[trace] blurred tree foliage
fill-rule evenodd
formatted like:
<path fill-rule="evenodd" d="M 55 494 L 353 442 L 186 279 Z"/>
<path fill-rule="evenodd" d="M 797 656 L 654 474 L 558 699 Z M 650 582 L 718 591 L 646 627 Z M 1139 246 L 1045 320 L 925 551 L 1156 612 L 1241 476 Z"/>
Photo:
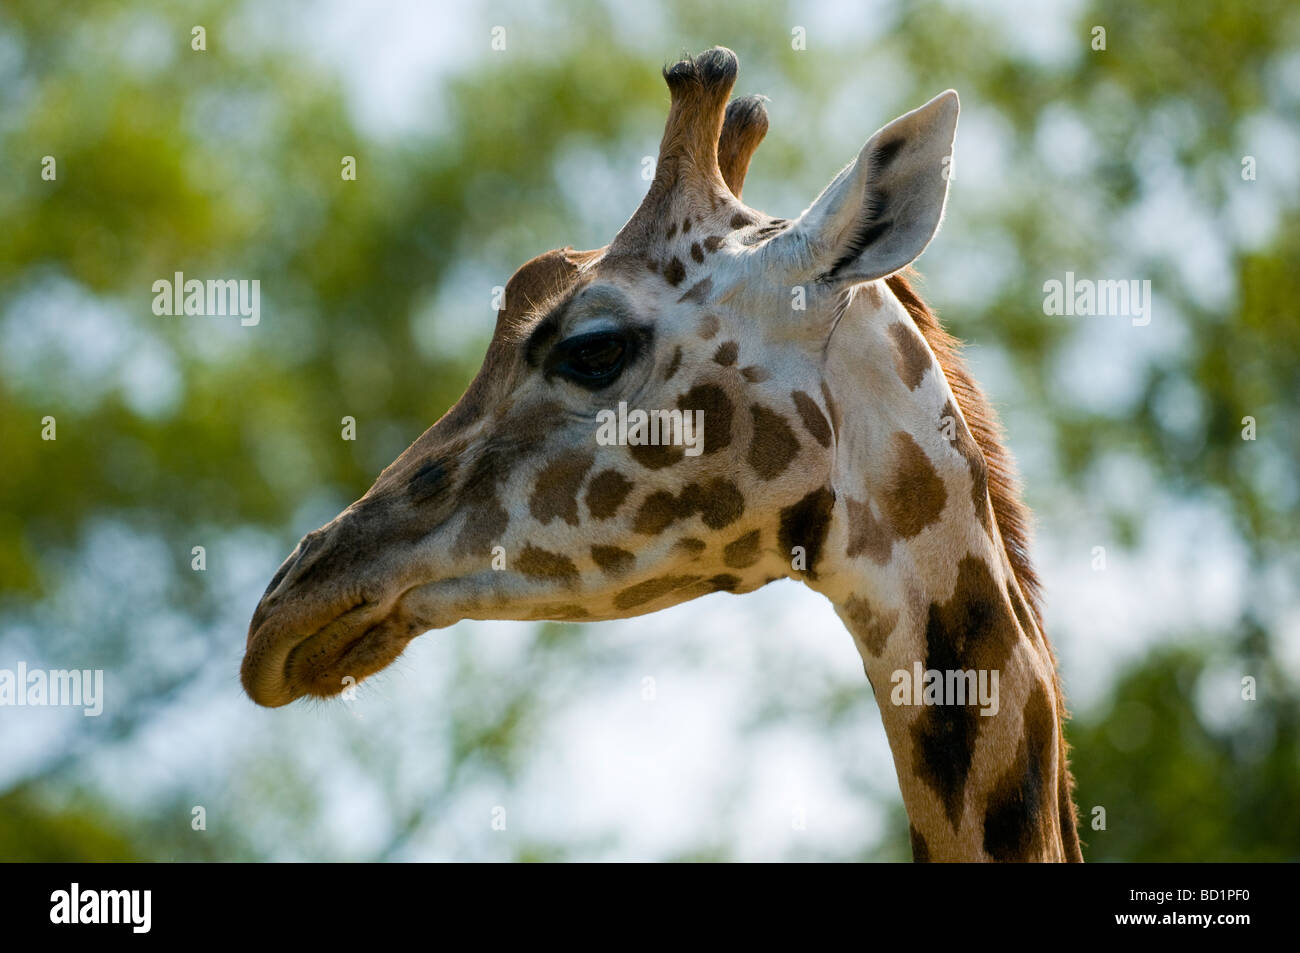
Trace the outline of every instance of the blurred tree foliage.
<path fill-rule="evenodd" d="M 256 833 L 206 841 L 182 836 L 193 800 L 178 793 L 152 811 L 97 808 L 85 759 L 138 736 L 196 691 L 230 693 L 249 605 L 230 606 L 231 587 L 188 569 L 193 540 L 214 540 L 209 558 L 287 552 L 299 535 L 360 494 L 382 467 L 456 399 L 473 373 L 490 320 L 490 292 L 521 261 L 551 246 L 603 244 L 608 226 L 558 183 L 574 149 L 635 163 L 656 147 L 665 99 L 657 60 L 721 42 L 742 53 L 741 93 L 780 84 L 809 119 L 807 128 L 774 128 L 753 170 L 755 195 L 797 186 L 807 200 L 833 171 L 805 136 L 873 56 L 899 66 L 898 105 L 920 102 L 947 85 L 1000 118 L 1016 201 L 964 206 L 1009 252 L 1004 279 L 987 300 L 938 302 L 954 329 L 1008 354 L 1024 406 L 1039 408 L 1062 479 L 1084 493 L 1108 455 L 1134 455 L 1155 471 L 1162 491 L 1221 504 L 1241 534 L 1253 596 L 1232 632 L 1175 634 L 1179 649 L 1155 651 L 1123 676 L 1099 710 L 1080 713 L 1072 728 L 1087 853 L 1096 860 L 1298 859 L 1297 687 L 1278 660 L 1282 621 L 1300 605 L 1300 405 L 1300 197 L 1268 171 L 1297 158 L 1259 154 L 1260 182 L 1238 174 L 1261 117 L 1273 117 L 1296 142 L 1300 7 L 1288 2 L 1095 2 L 1069 15 L 1077 50 L 1045 59 L 1023 50 L 1009 26 L 965 4 L 898 3 L 871 20 L 848 3 L 844 38 L 814 31 L 808 54 L 791 50 L 790 26 L 804 22 L 799 4 L 747 3 L 721 9 L 672 0 L 655 19 L 653 53 L 601 2 L 566 5 L 564 16 L 516 29 L 508 58 L 479 58 L 447 82 L 442 113 L 425 136 L 389 144 L 367 141 L 349 118 L 338 79 L 293 48 L 256 34 L 296 28 L 250 5 L 87 2 L 62 12 L 36 0 L 11 0 L 0 14 L 0 335 L 8 354 L 0 366 L 0 647 L 26 658 L 104 666 L 130 687 L 128 703 L 65 734 L 15 771 L 0 801 L 0 858 L 200 859 L 283 855 Z M 1184 326 L 1183 346 L 1148 360 L 1133 403 L 1113 411 L 1081 408 L 1052 374 L 1069 329 L 1041 314 L 1041 281 L 1067 260 L 1081 273 L 1116 264 L 1127 274 L 1151 275 Z M 511 778 L 545 702 L 523 677 L 475 706 L 466 701 L 441 737 L 450 755 L 445 789 L 393 806 L 390 856 L 471 777 Z M 1230 272 L 1221 299 L 1206 301 L 1167 241 L 1128 234 L 1134 225 L 1178 232 L 1179 221 L 1135 217 L 1155 177 L 1175 177 L 1229 248 Z M 263 325 L 243 330 L 236 319 L 154 317 L 152 281 L 174 274 L 261 278 Z M 1196 704 L 1197 684 L 1228 661 L 1261 677 L 1260 698 L 1241 723 L 1210 728 Z M 1062 110 L 1083 132 L 1096 161 L 1061 168 L 1035 143 Z M 244 783 L 307 828 L 316 809 L 288 772 Z M 1276 224 L 1263 243 L 1241 239 L 1234 210 L 1242 189 L 1261 190 Z M 541 627 L 534 653 L 596 652 L 572 627 Z M 834 686 L 816 700 L 825 722 L 864 717 L 870 707 Z M 848 847 L 845 856 L 906 858 L 906 830 L 899 811 L 884 844 Z M 521 860 L 580 855 L 582 845 L 533 843 L 519 850 Z M 1102 504 L 1117 533 L 1140 534 L 1141 512 Z M 615 196 L 628 214 L 645 184 L 629 174 Z M 680 859 L 728 858 L 731 844 L 703 844 Z M 1170 421 L 1170 402 L 1191 388 L 1197 411 Z M 344 414 L 361 422 L 355 443 L 337 439 Z M 208 52 L 189 50 L 192 24 L 206 25 Z M 1088 50 L 1092 24 L 1107 26 L 1107 51 Z M 58 418 L 58 442 L 38 440 L 43 416 Z M 341 156 L 357 156 L 358 182 L 340 179 Z M 1107 807 L 1107 830 L 1087 830 L 1093 805 Z M 460 659 L 457 677 L 481 685 L 472 660 Z M 57 157 L 57 180 L 40 179 L 42 156 Z M 1258 441 L 1240 439 L 1244 416 L 1258 420 Z M 1031 489 L 1031 502 L 1051 510 L 1051 488 Z"/>

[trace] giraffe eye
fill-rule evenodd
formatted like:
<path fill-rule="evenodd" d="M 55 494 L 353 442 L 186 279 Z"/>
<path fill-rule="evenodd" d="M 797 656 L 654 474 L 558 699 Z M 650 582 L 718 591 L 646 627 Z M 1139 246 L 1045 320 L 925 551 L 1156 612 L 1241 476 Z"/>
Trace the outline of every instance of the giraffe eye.
<path fill-rule="evenodd" d="M 552 352 L 549 369 L 588 389 L 595 389 L 606 386 L 617 377 L 625 365 L 630 350 L 628 339 L 620 332 L 601 331 L 577 336 L 561 343 Z"/>

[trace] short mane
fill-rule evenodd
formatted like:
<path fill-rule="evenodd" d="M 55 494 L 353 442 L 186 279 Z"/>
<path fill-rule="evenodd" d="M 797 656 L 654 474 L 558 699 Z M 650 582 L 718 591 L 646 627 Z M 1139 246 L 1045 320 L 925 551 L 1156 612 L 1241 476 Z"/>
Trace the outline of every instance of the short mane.
<path fill-rule="evenodd" d="M 968 371 L 960 353 L 960 342 L 947 332 L 910 284 L 919 275 L 910 267 L 886 279 L 887 286 L 902 303 L 935 354 L 975 440 L 986 460 L 990 503 L 1012 570 L 1051 659 L 1057 709 L 1062 722 L 1068 717 L 1057 660 L 1042 620 L 1040 583 L 1029 556 L 1030 512 L 1021 499 L 1014 463 L 1002 441 L 1002 429 L 991 405 Z M 1067 861 L 1082 862 L 1074 799 L 1074 780 L 1069 768 L 1069 746 L 1062 731 L 1059 744 L 1058 810 Z"/>

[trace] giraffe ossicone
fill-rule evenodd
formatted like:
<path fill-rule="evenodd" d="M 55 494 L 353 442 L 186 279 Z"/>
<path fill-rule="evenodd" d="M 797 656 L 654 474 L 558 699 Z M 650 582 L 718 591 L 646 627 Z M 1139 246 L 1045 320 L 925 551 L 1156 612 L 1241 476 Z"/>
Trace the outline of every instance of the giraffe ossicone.
<path fill-rule="evenodd" d="M 607 247 L 591 251 L 553 249 L 524 264 L 510 279 L 483 366 L 460 401 L 392 463 L 358 502 L 304 538 L 272 579 L 251 621 L 241 680 L 253 701 L 275 707 L 305 695 L 330 696 L 391 664 L 415 635 L 465 619 L 606 620 L 647 613 L 714 592 L 747 593 L 779 578 L 796 577 L 830 598 L 853 635 L 882 713 L 909 817 L 916 859 L 1079 860 L 1080 856 L 1062 724 L 1065 715 L 1054 656 L 1042 630 L 1022 508 L 992 412 L 947 337 L 902 273 L 925 249 L 943 218 L 959 105 L 951 89 L 879 130 L 801 215 L 791 220 L 759 213 L 740 200 L 746 171 L 769 122 L 761 96 L 728 101 L 738 72 L 735 54 L 718 47 L 664 70 L 671 103 L 653 180 L 641 205 Z M 703 421 L 698 453 L 670 440 L 598 440 L 598 426 L 622 407 Z M 972 699 L 932 699 L 889 690 L 895 674 L 915 671 L 974 686 Z"/>

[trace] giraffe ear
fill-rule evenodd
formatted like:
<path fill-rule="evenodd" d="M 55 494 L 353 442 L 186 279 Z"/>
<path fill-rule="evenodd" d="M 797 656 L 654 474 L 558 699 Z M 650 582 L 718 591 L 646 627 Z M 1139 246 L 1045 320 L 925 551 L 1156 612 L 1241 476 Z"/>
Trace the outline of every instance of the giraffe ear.
<path fill-rule="evenodd" d="M 822 279 L 852 283 L 885 277 L 908 265 L 920 255 L 938 229 L 943 213 L 948 189 L 949 169 L 960 104 L 956 92 L 950 89 L 919 108 L 900 117 L 873 134 L 852 164 L 848 165 L 781 238 L 781 244 L 795 242 L 791 249 L 806 264 L 810 257 L 815 275 Z"/>

